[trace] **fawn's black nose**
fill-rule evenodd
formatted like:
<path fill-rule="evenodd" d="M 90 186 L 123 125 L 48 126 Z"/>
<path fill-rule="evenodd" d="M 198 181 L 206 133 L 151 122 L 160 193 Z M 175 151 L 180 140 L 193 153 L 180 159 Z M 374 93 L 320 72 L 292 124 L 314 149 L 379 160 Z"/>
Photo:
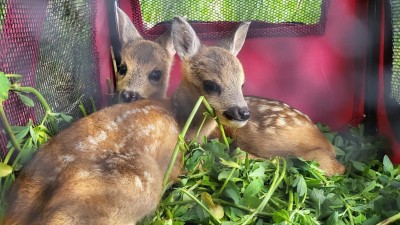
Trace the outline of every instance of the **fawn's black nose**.
<path fill-rule="evenodd" d="M 131 102 L 136 101 L 144 98 L 137 92 L 123 90 L 121 93 L 121 98 L 123 102 Z"/>
<path fill-rule="evenodd" d="M 236 107 L 232 107 L 225 111 L 224 111 L 223 115 L 228 119 L 230 120 L 245 121 L 249 119 L 250 115 L 249 111 L 247 107 L 240 107 L 234 106 Z"/>

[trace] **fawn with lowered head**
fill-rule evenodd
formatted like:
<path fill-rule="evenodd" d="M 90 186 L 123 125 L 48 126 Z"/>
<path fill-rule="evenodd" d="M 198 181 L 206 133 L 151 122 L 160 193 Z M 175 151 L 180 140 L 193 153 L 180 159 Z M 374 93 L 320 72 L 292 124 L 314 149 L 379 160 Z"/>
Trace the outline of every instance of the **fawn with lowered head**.
<path fill-rule="evenodd" d="M 307 160 L 314 160 L 318 162 L 327 175 L 342 174 L 345 170 L 344 166 L 336 160 L 336 154 L 333 146 L 318 129 L 312 121 L 303 113 L 285 103 L 276 100 L 251 96 L 245 96 L 251 115 L 249 121 L 244 127 L 237 129 L 233 129 L 226 126 L 227 134 L 233 138 L 236 146 L 256 156 L 265 158 L 273 156 L 297 157 L 301 157 Z M 169 79 L 164 77 L 163 81 L 149 88 L 159 93 L 152 95 L 165 97 L 167 83 Z M 210 84 L 208 89 L 215 89 L 214 96 L 219 96 L 218 91 L 222 88 L 219 86 L 233 81 L 221 76 L 218 85 Z M 142 83 L 131 81 L 131 85 L 118 83 L 117 88 L 131 88 L 137 90 L 142 90 Z M 235 46 L 235 34 L 220 43 L 220 46 L 228 49 Z M 125 79 L 135 80 L 136 79 L 143 80 L 143 78 L 138 78 L 120 73 L 116 76 L 125 76 Z M 138 95 L 144 98 L 153 98 L 144 92 L 139 92 Z M 211 72 L 216 73 L 220 73 L 224 68 L 215 67 Z M 197 90 L 187 90 L 185 93 L 191 95 L 191 91 L 198 95 Z M 143 39 L 137 31 L 135 33 L 137 39 Z M 184 71 L 184 73 L 196 73 L 195 68 L 190 71 Z M 178 88 L 173 98 L 180 96 Z M 212 136 L 218 136 L 220 132 L 216 130 Z M 184 122 L 184 117 L 177 120 L 181 123 Z M 168 77 L 171 73 L 163 73 L 163 75 Z M 171 65 L 172 57 L 169 62 L 165 65 Z M 150 79 L 147 83 L 151 83 Z"/>
<path fill-rule="evenodd" d="M 163 178 L 185 116 L 193 107 L 194 102 L 202 95 L 206 96 L 222 122 L 229 127 L 239 127 L 246 124 L 249 114 L 241 89 L 244 79 L 243 69 L 235 56 L 245 38 L 239 38 L 235 48 L 229 48 L 231 52 L 219 47 L 206 47 L 201 45 L 194 31 L 184 19 L 177 17 L 172 22 L 172 35 L 175 46 L 184 63 L 185 76 L 172 100 L 143 100 L 138 102 L 114 105 L 79 120 L 46 143 L 22 171 L 11 188 L 8 197 L 8 207 L 3 224 L 134 224 L 155 209 L 161 197 Z M 239 37 L 245 37 L 248 24 L 243 24 L 235 34 Z M 202 119 L 200 115 L 194 119 L 196 125 L 191 127 L 191 135 L 196 132 Z M 227 76 L 234 82 L 219 87 L 220 79 Z M 122 40 L 131 40 L 126 37 L 129 26 L 120 29 Z M 210 120 L 203 134 L 208 135 L 214 129 Z M 211 73 L 216 68 L 223 68 L 229 74 Z M 176 163 L 172 178 L 179 174 L 180 165 Z"/>

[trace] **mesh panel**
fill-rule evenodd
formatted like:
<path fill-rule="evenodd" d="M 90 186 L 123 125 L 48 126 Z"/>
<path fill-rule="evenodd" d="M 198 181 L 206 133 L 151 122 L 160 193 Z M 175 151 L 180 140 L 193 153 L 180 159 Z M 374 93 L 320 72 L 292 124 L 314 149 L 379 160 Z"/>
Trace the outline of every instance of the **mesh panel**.
<path fill-rule="evenodd" d="M 90 106 L 90 97 L 97 99 L 97 105 L 100 105 L 100 99 L 101 93 L 96 60 L 92 46 L 94 46 L 94 40 L 92 37 L 92 10 L 96 8 L 87 1 L 73 1 L 53 0 L 48 3 L 46 11 L 47 16 L 43 26 L 43 31 L 39 45 L 39 56 L 36 74 L 36 87 L 52 105 L 52 109 L 57 112 L 65 112 L 73 115 L 78 118 L 81 114 L 79 107 L 80 102 L 87 106 Z M 43 118 L 41 113 L 38 118 Z M 86 107 L 88 110 L 92 107 Z"/>
<path fill-rule="evenodd" d="M 398 0 L 392 2 L 392 15 L 393 37 L 393 66 L 391 86 L 391 94 L 394 99 L 399 103 L 400 103 L 400 1 Z"/>
<path fill-rule="evenodd" d="M 48 101 L 53 111 L 71 113 L 75 119 L 81 117 L 81 112 L 77 106 L 81 100 L 86 109 L 91 109 L 89 97 L 93 97 L 96 105 L 100 106 L 101 96 L 98 62 L 94 41 L 94 31 L 95 1 L 83 0 L 70 1 L 66 0 L 42 1 L 9 0 L 11 1 L 1 1 L 0 6 L 0 71 L 7 73 L 15 73 L 23 75 L 23 81 L 22 85 L 36 87 Z M 28 108 L 24 106 L 15 94 L 11 93 L 10 98 L 3 104 L 9 121 L 11 125 L 26 125 L 29 119 L 40 121 L 45 113 L 37 101 L 34 108 Z M 0 137 L 0 145 L 4 155 L 7 137 L 2 133 Z"/>
<path fill-rule="evenodd" d="M 220 38 L 230 32 L 237 27 L 237 23 L 241 21 L 253 21 L 248 33 L 248 37 L 270 37 L 293 36 L 320 35 L 324 33 L 326 18 L 326 14 L 329 3 L 327 0 L 305 1 L 292 0 L 284 1 L 263 0 L 255 1 L 191 1 L 174 1 L 164 0 L 158 1 L 132 0 L 133 18 L 134 25 L 138 28 L 142 35 L 148 38 L 153 38 L 165 31 L 164 24 L 172 20 L 173 16 L 178 15 L 187 17 L 198 34 L 202 38 L 211 39 Z"/>

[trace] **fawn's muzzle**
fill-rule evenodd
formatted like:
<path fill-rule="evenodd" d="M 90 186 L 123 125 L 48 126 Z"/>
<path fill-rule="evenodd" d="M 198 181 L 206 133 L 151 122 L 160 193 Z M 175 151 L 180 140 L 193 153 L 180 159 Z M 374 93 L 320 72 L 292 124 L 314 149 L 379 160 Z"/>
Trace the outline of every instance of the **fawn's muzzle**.
<path fill-rule="evenodd" d="M 247 107 L 240 107 L 234 106 L 236 107 L 232 107 L 227 110 L 223 112 L 223 114 L 226 118 L 230 120 L 245 121 L 249 119 L 250 115 L 249 111 Z"/>
<path fill-rule="evenodd" d="M 121 95 L 121 98 L 123 102 L 131 102 L 136 101 L 144 98 L 137 92 L 123 90 L 120 95 Z"/>

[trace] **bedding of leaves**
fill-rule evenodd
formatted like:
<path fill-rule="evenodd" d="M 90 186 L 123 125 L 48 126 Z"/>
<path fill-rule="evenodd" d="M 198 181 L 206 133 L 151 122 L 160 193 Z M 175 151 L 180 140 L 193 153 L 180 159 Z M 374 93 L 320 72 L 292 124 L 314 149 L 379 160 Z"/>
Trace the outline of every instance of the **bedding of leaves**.
<path fill-rule="evenodd" d="M 394 166 L 388 157 L 381 154 L 387 147 L 384 139 L 365 135 L 363 126 L 352 128 L 345 134 L 340 134 L 330 131 L 327 127 L 319 125 L 320 129 L 336 147 L 339 160 L 346 165 L 346 174 L 329 177 L 325 177 L 316 162 L 304 161 L 300 159 L 275 157 L 267 160 L 249 158 L 246 153 L 237 148 L 231 155 L 227 153 L 226 146 L 217 140 L 205 140 L 204 144 L 188 143 L 184 159 L 184 166 L 185 174 L 181 176 L 181 180 L 167 190 L 158 209 L 153 216 L 144 220 L 141 224 L 222 224 L 226 225 L 235 224 L 300 224 L 325 224 L 330 225 L 353 224 L 373 225 L 378 224 L 399 224 L 400 210 L 400 166 Z"/>

